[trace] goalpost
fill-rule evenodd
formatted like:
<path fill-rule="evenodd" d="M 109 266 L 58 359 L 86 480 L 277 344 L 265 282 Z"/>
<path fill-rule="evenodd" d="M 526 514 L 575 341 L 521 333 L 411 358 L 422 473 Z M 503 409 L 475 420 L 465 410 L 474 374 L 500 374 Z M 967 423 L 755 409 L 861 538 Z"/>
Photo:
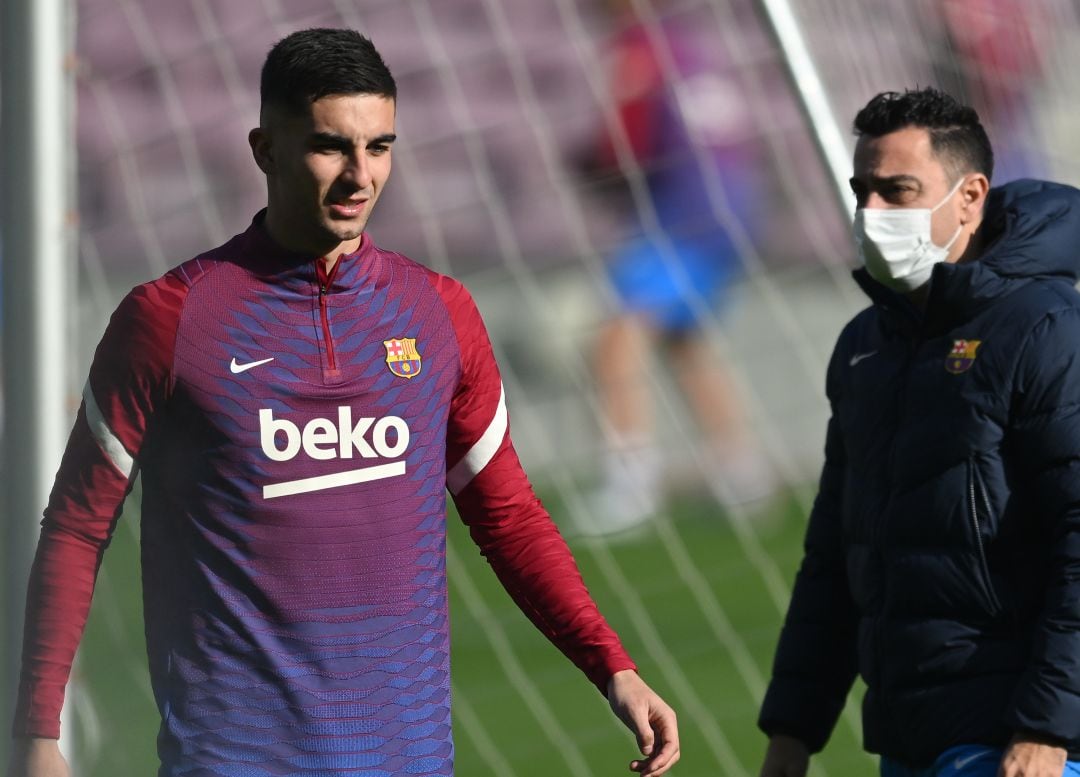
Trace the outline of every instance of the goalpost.
<path fill-rule="evenodd" d="M 8 0 L 3 4 L 0 124 L 3 168 L 0 223 L 3 294 L 3 469 L 4 513 L 2 578 L 4 614 L 0 728 L 8 733 L 16 695 L 26 583 L 40 519 L 73 415 L 70 398 L 68 301 L 73 283 L 74 198 L 71 194 L 74 148 L 71 127 L 71 27 L 73 4 L 62 0 Z M 1 738 L 0 763 L 6 764 L 10 736 Z"/>

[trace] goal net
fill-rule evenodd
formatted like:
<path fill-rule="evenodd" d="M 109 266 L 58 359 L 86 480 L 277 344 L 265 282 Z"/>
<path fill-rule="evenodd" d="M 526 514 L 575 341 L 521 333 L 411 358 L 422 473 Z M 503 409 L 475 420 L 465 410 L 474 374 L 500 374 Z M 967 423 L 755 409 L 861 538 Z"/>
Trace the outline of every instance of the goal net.
<path fill-rule="evenodd" d="M 258 120 L 258 70 L 269 46 L 294 29 L 350 25 L 370 35 L 396 76 L 399 89 L 394 175 L 368 228 L 376 242 L 465 281 L 478 299 L 503 369 L 515 441 L 533 481 L 574 548 L 589 586 L 649 680 L 681 713 L 685 757 L 679 775 L 755 775 L 765 742 L 754 728 L 819 469 L 827 409 L 823 388 L 826 363 L 841 325 L 867 302 L 848 277 L 854 260 L 847 224 L 758 1 L 750 0 L 342 0 L 77 0 L 78 273 L 74 296 L 72 398 L 77 396 L 105 320 L 127 289 L 244 230 L 266 195 L 245 139 Z M 1073 0 L 791 0 L 841 127 L 877 91 L 937 83 L 978 107 L 999 154 L 999 182 L 1021 175 L 1080 181 L 1078 86 L 1080 23 Z M 513 776 L 562 771 L 580 777 L 622 769 L 635 748 L 593 689 L 516 611 L 459 527 L 453 526 L 448 548 L 453 610 L 454 712 L 460 774 Z M 141 643 L 135 556 L 138 510 L 132 499 L 114 549 L 107 554 L 73 694 L 77 756 L 86 775 L 150 773 L 156 722 Z M 820 775 L 866 771 L 850 706 L 815 770 Z"/>

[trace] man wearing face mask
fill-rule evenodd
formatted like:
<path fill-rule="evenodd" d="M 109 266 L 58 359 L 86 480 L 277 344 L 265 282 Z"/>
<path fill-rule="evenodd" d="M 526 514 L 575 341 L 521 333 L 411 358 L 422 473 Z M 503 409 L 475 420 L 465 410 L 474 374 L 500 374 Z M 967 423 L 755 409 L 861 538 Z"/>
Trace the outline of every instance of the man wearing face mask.
<path fill-rule="evenodd" d="M 857 198 L 855 241 L 864 266 L 853 274 L 873 304 L 850 321 L 838 340 L 826 377 L 831 409 L 822 479 L 806 535 L 805 550 L 758 724 L 770 737 L 761 777 L 801 777 L 832 731 L 857 672 L 868 686 L 863 706 L 864 747 L 881 755 L 882 777 L 1056 777 L 1080 774 L 1080 297 L 1074 289 L 1080 270 L 1080 192 L 1068 186 L 1025 179 L 990 189 L 994 155 L 976 113 L 935 89 L 880 93 L 859 112 L 854 123 L 857 140 L 851 184 Z"/>

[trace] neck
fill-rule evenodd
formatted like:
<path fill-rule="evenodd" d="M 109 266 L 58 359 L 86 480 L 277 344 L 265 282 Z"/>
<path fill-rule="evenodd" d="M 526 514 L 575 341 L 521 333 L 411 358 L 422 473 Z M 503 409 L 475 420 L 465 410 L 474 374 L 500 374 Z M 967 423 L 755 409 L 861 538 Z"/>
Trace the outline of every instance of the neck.
<path fill-rule="evenodd" d="M 313 257 L 319 257 L 329 271 L 336 263 L 339 255 L 355 253 L 362 246 L 363 234 L 349 240 L 342 241 L 336 240 L 332 237 L 324 241 L 320 240 L 307 239 L 276 215 L 273 207 L 268 207 L 263 224 L 265 229 L 274 242 L 288 251 Z"/>
<path fill-rule="evenodd" d="M 340 258 L 346 252 L 342 252 L 338 253 L 324 255 L 319 259 L 328 275 L 330 274 Z"/>

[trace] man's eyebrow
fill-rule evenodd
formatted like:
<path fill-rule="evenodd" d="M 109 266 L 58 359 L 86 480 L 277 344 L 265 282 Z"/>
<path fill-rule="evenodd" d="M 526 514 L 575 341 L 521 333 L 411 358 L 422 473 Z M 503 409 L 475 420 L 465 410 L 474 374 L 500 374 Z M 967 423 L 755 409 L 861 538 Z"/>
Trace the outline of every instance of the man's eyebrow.
<path fill-rule="evenodd" d="M 325 131 L 315 131 L 310 136 L 310 141 L 342 146 L 351 145 L 352 141 L 345 137 L 336 133 Z"/>
<path fill-rule="evenodd" d="M 317 131 L 310 134 L 310 142 L 339 147 L 350 147 L 354 144 L 350 138 L 330 131 Z M 367 146 L 378 145 L 388 145 L 393 143 L 397 139 L 397 135 L 393 133 L 384 133 L 368 141 Z"/>
<path fill-rule="evenodd" d="M 922 188 L 922 181 L 915 176 L 908 174 L 899 174 L 897 175 L 884 177 L 874 176 L 869 177 L 871 181 L 874 185 L 891 184 L 914 184 Z"/>

